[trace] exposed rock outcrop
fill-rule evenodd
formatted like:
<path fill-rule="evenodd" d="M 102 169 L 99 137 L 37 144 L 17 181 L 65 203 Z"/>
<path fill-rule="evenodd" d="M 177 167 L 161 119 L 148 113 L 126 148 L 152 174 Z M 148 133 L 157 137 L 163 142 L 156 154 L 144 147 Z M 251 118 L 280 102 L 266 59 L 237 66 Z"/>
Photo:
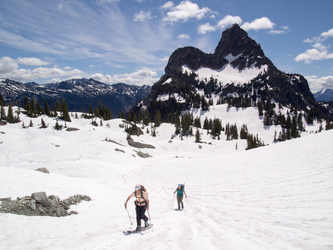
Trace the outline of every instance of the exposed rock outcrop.
<path fill-rule="evenodd" d="M 84 195 L 75 195 L 68 198 L 69 199 L 62 200 L 57 196 L 53 195 L 47 196 L 45 192 L 35 192 L 31 196 L 19 197 L 15 200 L 11 200 L 11 197 L 5 198 L 0 198 L 0 213 L 9 213 L 21 215 L 34 216 L 52 216 L 56 217 L 67 216 L 73 214 L 78 214 L 74 211 L 69 211 L 71 205 L 75 205 L 79 203 L 83 200 L 85 201 L 89 201 L 92 199 L 88 196 Z"/>

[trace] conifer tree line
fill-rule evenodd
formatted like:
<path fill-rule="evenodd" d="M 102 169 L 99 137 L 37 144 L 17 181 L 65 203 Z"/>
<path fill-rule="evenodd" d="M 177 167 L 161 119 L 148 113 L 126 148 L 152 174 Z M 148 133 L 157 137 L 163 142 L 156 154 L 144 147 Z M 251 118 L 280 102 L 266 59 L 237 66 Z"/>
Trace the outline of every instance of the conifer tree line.
<path fill-rule="evenodd" d="M 49 117 L 58 117 L 66 122 L 71 122 L 71 118 L 68 105 L 64 98 L 60 101 L 56 100 L 51 109 L 46 99 L 42 105 L 34 98 L 24 97 L 22 103 L 23 113 L 32 118 L 36 118 L 37 117 L 45 114 Z M 11 101 L 8 107 L 7 115 L 4 108 L 6 105 L 2 95 L 0 93 L 0 119 L 5 120 L 10 123 L 20 122 L 19 115 L 21 111 L 20 109 L 21 107 L 20 102 L 17 102 L 18 110 L 16 116 L 12 110 L 13 105 Z M 98 106 L 93 109 L 91 105 L 89 105 L 89 114 L 84 114 L 83 117 L 86 118 L 94 118 L 98 117 L 104 120 L 108 120 L 112 119 L 112 114 L 110 110 L 105 103 L 100 100 Z M 42 125 L 43 128 L 43 122 Z"/>

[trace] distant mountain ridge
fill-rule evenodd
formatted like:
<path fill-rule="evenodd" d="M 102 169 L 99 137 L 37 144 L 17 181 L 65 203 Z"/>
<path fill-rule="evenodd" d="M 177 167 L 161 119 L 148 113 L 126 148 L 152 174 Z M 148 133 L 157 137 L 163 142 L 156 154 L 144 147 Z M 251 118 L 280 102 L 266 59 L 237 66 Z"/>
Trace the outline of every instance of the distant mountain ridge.
<path fill-rule="evenodd" d="M 25 84 L 7 79 L 0 79 L 0 93 L 6 102 L 12 101 L 15 106 L 17 101 L 23 102 L 24 97 L 35 98 L 42 106 L 45 99 L 51 108 L 56 101 L 61 101 L 63 97 L 68 105 L 70 111 L 75 112 L 75 111 L 88 112 L 90 103 L 93 108 L 98 106 L 99 101 L 106 104 L 114 117 L 118 117 L 119 112 L 123 111 L 126 112 L 130 110 L 135 103 L 147 96 L 151 88 L 150 86 L 145 85 L 141 87 L 139 86 L 120 83 L 109 85 L 93 79 L 73 79 L 64 81 L 57 83 L 39 84 L 32 82 Z"/>
<path fill-rule="evenodd" d="M 318 104 L 311 93 L 307 80 L 300 74 L 289 74 L 279 71 L 265 55 L 260 45 L 248 36 L 247 32 L 240 28 L 239 24 L 234 24 L 224 31 L 220 40 L 213 54 L 207 54 L 194 47 L 186 47 L 175 50 L 170 57 L 163 76 L 153 85 L 149 96 L 135 106 L 131 111 L 136 114 L 143 113 L 147 110 L 152 118 L 159 110 L 165 121 L 170 114 L 196 108 L 207 110 L 211 106 L 227 103 L 231 106 L 239 107 L 262 106 L 271 117 L 275 114 L 268 109 L 276 104 L 282 106 L 310 112 L 316 117 L 326 117 L 330 115 L 328 109 Z"/>
<path fill-rule="evenodd" d="M 316 100 L 317 101 L 333 101 L 333 90 L 331 89 L 326 89 L 319 91 L 315 93 L 314 92 L 314 97 Z"/>

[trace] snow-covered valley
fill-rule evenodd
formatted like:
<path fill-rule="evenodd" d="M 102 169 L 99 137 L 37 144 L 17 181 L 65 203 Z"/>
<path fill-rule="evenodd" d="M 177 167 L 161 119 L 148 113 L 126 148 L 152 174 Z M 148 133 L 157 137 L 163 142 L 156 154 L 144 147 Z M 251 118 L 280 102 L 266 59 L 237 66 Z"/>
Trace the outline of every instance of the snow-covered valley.
<path fill-rule="evenodd" d="M 103 126 L 93 127 L 90 120 L 72 118 L 66 126 L 80 129 L 70 132 L 65 129 L 58 131 L 53 129 L 55 122 L 54 118 L 42 117 L 49 127 L 40 129 L 41 118 L 20 117 L 27 126 L 31 119 L 34 126 L 23 130 L 22 123 L 0 126 L 0 198 L 30 195 L 34 192 L 44 191 L 49 195 L 56 195 L 63 199 L 76 194 L 89 195 L 93 200 L 70 207 L 79 214 L 65 217 L 32 217 L 10 214 L 0 214 L 0 249 L 205 249 L 333 249 L 333 129 L 316 134 L 309 132 L 318 130 L 318 124 L 307 128 L 308 132 L 300 138 L 276 144 L 272 143 L 274 128 L 264 128 L 259 120 L 252 119 L 251 109 L 225 109 L 226 120 L 240 126 L 247 121 L 250 133 L 258 133 L 268 146 L 245 151 L 246 141 L 213 140 L 203 130 L 201 143 L 194 143 L 195 137 L 171 138 L 175 130 L 174 126 L 165 123 L 156 129 L 157 136 L 153 137 L 143 128 L 144 135 L 132 138 L 136 141 L 151 144 L 156 149 L 138 149 L 128 145 L 121 118 L 103 122 Z M 129 218 L 123 204 L 138 182 L 148 189 L 150 200 L 149 214 L 154 227 L 143 235 L 139 234 L 125 236 L 122 232 L 131 226 L 135 228 L 135 215 L 133 199 L 128 203 Z M 173 193 L 179 183 L 184 183 L 188 197 L 185 201 L 185 209 L 181 212 L 175 211 L 176 203 Z M 33 170 L 42 167 L 48 168 L 50 175 Z M 152 156 L 144 159 L 138 155 L 139 151 Z"/>

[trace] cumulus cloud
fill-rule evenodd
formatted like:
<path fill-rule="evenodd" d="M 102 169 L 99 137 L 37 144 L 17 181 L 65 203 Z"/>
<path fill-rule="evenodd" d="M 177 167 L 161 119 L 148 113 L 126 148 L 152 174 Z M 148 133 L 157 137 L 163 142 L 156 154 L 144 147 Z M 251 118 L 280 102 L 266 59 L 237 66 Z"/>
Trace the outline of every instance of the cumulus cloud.
<path fill-rule="evenodd" d="M 207 32 L 211 32 L 216 30 L 216 28 L 210 24 L 209 23 L 205 23 L 205 24 L 199 26 L 198 29 L 198 33 L 201 34 L 206 34 Z"/>
<path fill-rule="evenodd" d="M 20 64 L 34 66 L 43 66 L 51 64 L 52 63 L 48 62 L 42 60 L 38 58 L 28 58 L 26 57 L 22 58 L 20 57 L 17 59 L 17 63 Z"/>
<path fill-rule="evenodd" d="M 333 57 L 333 53 L 328 53 L 326 49 L 322 50 L 324 49 L 319 50 L 315 48 L 311 49 L 309 49 L 305 52 L 301 54 L 298 55 L 295 59 L 296 62 L 303 61 L 307 64 L 311 63 L 311 61 L 315 60 L 319 60 L 332 59 Z"/>
<path fill-rule="evenodd" d="M 118 74 L 112 76 L 108 75 L 105 75 L 98 73 L 91 75 L 90 78 L 106 83 L 112 84 L 115 83 L 123 83 L 139 85 L 151 85 L 156 82 L 159 78 L 156 78 L 157 74 L 156 72 L 150 69 L 145 67 L 145 68 L 136 71 L 132 73 Z"/>
<path fill-rule="evenodd" d="M 326 32 L 321 33 L 321 35 L 310 39 L 309 38 L 304 41 L 306 43 L 310 43 L 313 48 L 306 51 L 302 53 L 295 57 L 295 61 L 298 62 L 303 61 L 307 64 L 311 63 L 311 61 L 318 60 L 323 60 L 332 59 L 333 57 L 333 53 L 328 52 L 328 48 L 324 43 L 328 38 L 333 37 L 333 29 L 331 29 Z"/>
<path fill-rule="evenodd" d="M 217 27 L 217 28 L 224 29 L 224 28 L 236 23 L 241 25 L 242 21 L 241 17 L 237 16 L 234 16 L 228 15 L 226 16 L 218 22 Z"/>
<path fill-rule="evenodd" d="M 8 73 L 13 71 L 17 69 L 18 67 L 18 66 L 17 62 L 13 59 L 9 57 L 1 57 L 0 60 L 0 75 Z"/>
<path fill-rule="evenodd" d="M 313 76 L 305 76 L 309 84 L 309 86 L 312 92 L 314 93 L 324 89 L 333 89 L 333 76 L 319 77 L 315 75 L 311 75 Z"/>
<path fill-rule="evenodd" d="M 277 30 L 275 31 L 271 29 L 273 29 L 275 24 L 268 19 L 267 17 L 263 17 L 255 20 L 251 22 L 247 22 L 243 23 L 243 19 L 239 16 L 235 16 L 227 15 L 216 24 L 215 26 L 210 24 L 211 23 L 206 23 L 198 27 L 198 33 L 201 34 L 205 34 L 208 32 L 212 32 L 218 30 L 224 29 L 229 26 L 236 23 L 240 25 L 243 29 L 247 31 L 252 30 L 258 31 L 259 30 L 265 29 L 269 29 L 271 34 L 279 34 L 287 32 L 289 28 L 285 26 L 281 26 L 281 30 Z"/>
<path fill-rule="evenodd" d="M 37 58 L 20 58 L 20 57 L 16 60 L 9 57 L 2 57 L 0 60 L 0 77 L 14 80 L 22 82 L 32 81 L 38 79 L 42 78 L 46 79 L 52 77 L 54 78 L 59 77 L 68 77 L 81 76 L 86 74 L 82 70 L 68 68 L 62 69 L 56 66 L 50 67 L 38 67 L 33 69 L 29 69 L 19 68 L 18 64 L 22 64 L 32 66 L 45 65 L 50 64 Z"/>
<path fill-rule="evenodd" d="M 151 12 L 149 11 L 146 12 L 141 10 L 140 12 L 135 14 L 133 18 L 134 21 L 137 22 L 142 22 L 148 19 L 152 19 Z"/>
<path fill-rule="evenodd" d="M 187 0 L 186 1 L 182 1 L 179 5 L 175 6 L 174 6 L 173 2 L 169 1 L 161 7 L 164 9 L 170 10 L 166 13 L 166 17 L 163 18 L 163 21 L 172 23 L 181 21 L 185 22 L 189 20 L 190 19 L 194 18 L 199 20 L 206 16 L 210 11 L 210 9 L 206 7 L 201 8 L 195 3 L 190 2 L 192 1 Z"/>
<path fill-rule="evenodd" d="M 259 31 L 257 30 L 266 29 L 273 29 L 275 24 L 274 23 L 270 21 L 270 19 L 266 17 L 261 17 L 263 18 L 256 19 L 250 23 L 251 22 L 245 22 L 242 26 L 243 29 L 247 31 L 252 30 Z"/>

